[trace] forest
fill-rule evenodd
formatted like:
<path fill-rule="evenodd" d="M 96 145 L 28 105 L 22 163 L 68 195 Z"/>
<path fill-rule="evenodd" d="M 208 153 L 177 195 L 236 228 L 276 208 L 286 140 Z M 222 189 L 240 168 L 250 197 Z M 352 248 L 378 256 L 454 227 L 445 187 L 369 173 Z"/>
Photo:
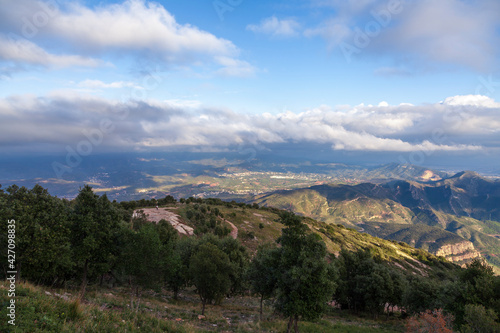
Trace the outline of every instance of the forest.
<path fill-rule="evenodd" d="M 464 268 L 442 260 L 428 260 L 427 264 L 440 270 L 436 275 L 418 274 L 400 268 L 378 252 L 367 248 L 350 249 L 346 247 L 337 253 L 329 252 L 319 233 L 309 226 L 304 218 L 282 210 L 214 199 L 191 198 L 176 200 L 172 196 L 156 199 L 122 202 L 110 201 L 105 194 L 97 195 L 89 185 L 81 188 L 77 197 L 71 201 L 53 196 L 39 184 L 30 189 L 13 185 L 4 190 L 0 188 L 1 250 L 2 280 L 7 278 L 8 267 L 7 244 L 15 242 L 16 281 L 28 281 L 35 285 L 65 288 L 77 291 L 72 307 L 77 308 L 85 302 L 88 286 L 123 287 L 129 289 L 129 309 L 137 313 L 143 310 L 141 300 L 151 290 L 159 294 L 169 292 L 175 300 L 181 292 L 190 288 L 199 296 L 199 315 L 205 316 L 207 306 L 215 305 L 223 307 L 227 299 L 241 295 L 251 295 L 258 299 L 260 322 L 276 316 L 286 321 L 286 332 L 299 332 L 299 322 L 318 320 L 333 307 L 342 313 L 379 319 L 392 318 L 403 321 L 407 332 L 420 332 L 431 326 L 440 327 L 441 332 L 500 332 L 500 279 L 484 261 L 475 260 Z M 275 241 L 262 243 L 255 250 L 244 246 L 240 240 L 231 237 L 225 219 L 232 220 L 226 209 L 266 209 L 275 213 L 283 228 Z M 194 236 L 181 236 L 167 220 L 150 223 L 143 214 L 133 214 L 143 207 L 182 207 L 182 217 L 194 227 Z M 2 304 L 8 304 L 7 289 L 1 288 Z M 15 220 L 15 238 L 10 236 L 9 223 Z M 0 329 L 7 332 L 14 329 L 2 321 Z M 65 315 L 64 322 L 78 319 Z M 5 318 L 5 305 L 0 312 Z M 256 237 L 245 233 L 244 237 Z"/>

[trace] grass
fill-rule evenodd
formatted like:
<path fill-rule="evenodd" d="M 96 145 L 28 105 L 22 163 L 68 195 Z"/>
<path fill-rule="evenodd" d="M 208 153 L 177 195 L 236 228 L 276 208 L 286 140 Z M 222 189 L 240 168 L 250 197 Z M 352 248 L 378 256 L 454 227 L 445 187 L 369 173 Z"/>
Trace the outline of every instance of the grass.
<path fill-rule="evenodd" d="M 222 306 L 208 305 L 205 318 L 199 317 L 201 306 L 193 290 L 182 291 L 179 301 L 174 301 L 170 292 L 155 293 L 151 291 L 143 295 L 138 311 L 129 310 L 129 296 L 127 288 L 117 288 L 111 289 L 91 287 L 85 301 L 81 303 L 76 301 L 77 290 L 60 290 L 37 286 L 23 282 L 16 285 L 16 326 L 7 323 L 8 287 L 7 282 L 3 281 L 0 285 L 0 302 L 3 306 L 0 310 L 0 332 L 10 333 L 19 332 L 172 332 L 190 333 L 201 332 L 282 332 L 286 330 L 287 320 L 274 314 L 268 303 L 265 309 L 265 321 L 258 322 L 259 302 L 257 298 L 246 296 L 235 297 L 224 300 Z M 299 322 L 300 332 L 403 332 L 404 323 L 401 319 L 376 320 L 355 316 L 347 312 L 332 309 L 323 319 L 312 322 Z"/>
<path fill-rule="evenodd" d="M 5 320 L 0 320 L 0 332 L 9 332 L 166 332 L 196 332 L 189 323 L 178 323 L 167 320 L 163 320 L 157 308 L 149 309 L 144 307 L 137 313 L 126 309 L 126 298 L 121 297 L 119 302 L 120 308 L 107 308 L 106 298 L 100 293 L 94 293 L 98 296 L 80 304 L 72 295 L 70 299 L 63 299 L 55 294 L 64 295 L 64 292 L 38 287 L 28 283 L 19 283 L 16 287 L 16 317 L 15 326 L 11 325 Z M 7 318 L 7 312 L 6 305 L 10 300 L 7 294 L 7 285 L 4 281 L 0 287 L 0 301 L 3 305 L 0 311 L 1 319 Z M 73 296 L 77 294 L 76 290 L 71 292 Z"/>

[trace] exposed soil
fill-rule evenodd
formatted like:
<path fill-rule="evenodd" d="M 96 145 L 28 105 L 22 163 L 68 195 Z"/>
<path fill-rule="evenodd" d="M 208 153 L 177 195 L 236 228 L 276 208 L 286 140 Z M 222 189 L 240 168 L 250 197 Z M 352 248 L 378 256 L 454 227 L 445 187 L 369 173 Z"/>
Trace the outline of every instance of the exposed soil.
<path fill-rule="evenodd" d="M 238 229 L 234 224 L 229 221 L 224 219 L 224 221 L 228 223 L 231 227 L 232 229 L 230 235 L 233 239 L 237 239 L 238 233 Z"/>

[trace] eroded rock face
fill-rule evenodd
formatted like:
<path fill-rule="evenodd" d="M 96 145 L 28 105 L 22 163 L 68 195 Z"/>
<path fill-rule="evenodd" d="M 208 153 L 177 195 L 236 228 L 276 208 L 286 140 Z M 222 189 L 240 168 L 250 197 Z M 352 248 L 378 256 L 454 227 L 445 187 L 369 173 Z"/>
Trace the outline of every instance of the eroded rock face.
<path fill-rule="evenodd" d="M 436 251 L 436 256 L 442 256 L 451 261 L 457 263 L 461 263 L 463 264 L 472 260 L 473 259 L 481 257 L 481 255 L 474 247 L 472 243 L 468 241 L 452 244 L 448 244 L 443 246 Z"/>

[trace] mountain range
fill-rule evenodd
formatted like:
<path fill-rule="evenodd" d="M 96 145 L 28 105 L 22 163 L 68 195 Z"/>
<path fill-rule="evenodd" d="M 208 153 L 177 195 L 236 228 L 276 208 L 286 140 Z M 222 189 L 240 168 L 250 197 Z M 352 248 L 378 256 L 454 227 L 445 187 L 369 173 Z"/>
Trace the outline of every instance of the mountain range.
<path fill-rule="evenodd" d="M 466 171 L 447 177 L 434 171 L 411 168 L 414 180 L 422 177 L 421 181 L 400 179 L 381 183 L 367 182 L 354 185 L 338 184 L 324 184 L 298 189 L 279 191 L 254 197 L 251 201 L 261 205 L 290 210 L 329 224 L 342 224 L 381 238 L 405 242 L 415 247 L 422 248 L 460 264 L 468 262 L 474 258 L 482 256 L 499 271 L 500 264 L 500 181 L 485 178 L 474 172 Z"/>

